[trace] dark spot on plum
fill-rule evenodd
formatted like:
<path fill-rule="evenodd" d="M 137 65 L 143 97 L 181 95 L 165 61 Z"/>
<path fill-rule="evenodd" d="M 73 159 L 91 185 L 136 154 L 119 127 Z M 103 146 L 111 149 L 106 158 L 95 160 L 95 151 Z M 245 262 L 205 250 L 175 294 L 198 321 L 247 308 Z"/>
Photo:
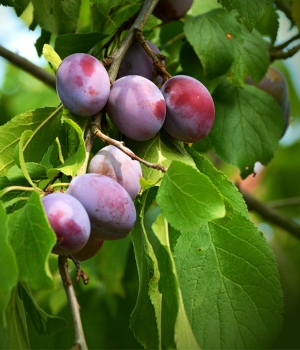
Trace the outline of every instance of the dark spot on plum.
<path fill-rule="evenodd" d="M 165 93 L 169 93 L 171 89 L 170 85 L 169 87 L 168 85 L 164 90 Z"/>
<path fill-rule="evenodd" d="M 90 77 L 94 72 L 95 70 L 94 65 L 94 61 L 89 57 L 82 57 L 79 63 L 80 67 L 82 68 L 83 74 Z"/>

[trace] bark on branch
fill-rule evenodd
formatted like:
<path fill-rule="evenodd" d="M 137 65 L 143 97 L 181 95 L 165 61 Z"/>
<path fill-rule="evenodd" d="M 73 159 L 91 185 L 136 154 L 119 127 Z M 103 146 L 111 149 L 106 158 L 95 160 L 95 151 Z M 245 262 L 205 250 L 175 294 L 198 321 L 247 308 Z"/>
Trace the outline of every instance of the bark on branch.
<path fill-rule="evenodd" d="M 256 199 L 250 194 L 240 189 L 240 191 L 247 205 L 249 211 L 253 211 L 260 215 L 264 219 L 269 222 L 272 223 L 288 232 L 293 235 L 300 240 L 300 225 L 284 216 L 272 208 L 267 205 Z"/>
<path fill-rule="evenodd" d="M 8 50 L 2 46 L 0 44 L 0 56 L 1 56 L 16 66 L 30 74 L 36 78 L 40 80 L 51 88 L 56 89 L 56 78 L 45 70 L 34 64 L 30 61 L 23 57 L 19 56 L 19 55 Z"/>

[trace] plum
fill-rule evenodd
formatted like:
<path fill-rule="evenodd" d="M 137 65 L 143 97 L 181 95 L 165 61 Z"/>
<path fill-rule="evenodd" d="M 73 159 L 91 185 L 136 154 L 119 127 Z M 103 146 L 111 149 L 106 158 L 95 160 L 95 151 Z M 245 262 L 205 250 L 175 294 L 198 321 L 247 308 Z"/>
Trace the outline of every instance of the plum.
<path fill-rule="evenodd" d="M 136 220 L 136 212 L 134 204 L 129 194 L 119 183 L 107 176 L 100 174 L 89 173 L 74 177 L 70 183 L 66 192 L 79 200 L 86 210 L 89 216 L 91 224 L 91 236 L 107 240 L 112 240 L 124 238 L 131 232 Z"/>
<path fill-rule="evenodd" d="M 74 254 L 73 255 L 74 258 L 79 261 L 85 261 L 90 259 L 98 253 L 104 242 L 102 239 L 92 236 L 91 235 L 89 239 L 83 248 L 81 250 Z"/>
<path fill-rule="evenodd" d="M 282 111 L 284 118 L 284 133 L 289 125 L 290 113 L 290 102 L 288 92 L 288 85 L 286 79 L 282 73 L 277 69 L 273 66 L 269 66 L 268 70 L 262 80 L 257 84 L 253 80 L 250 76 L 246 78 L 246 83 L 253 85 L 266 92 L 274 98 L 278 103 Z"/>
<path fill-rule="evenodd" d="M 75 198 L 65 193 L 56 192 L 47 195 L 42 198 L 42 202 L 46 215 L 51 226 L 57 237 L 57 242 L 52 251 L 54 254 L 67 256 L 75 253 L 82 249 L 89 239 L 91 227 L 88 215 L 81 203 Z"/>
<path fill-rule="evenodd" d="M 191 77 L 183 75 L 179 75 L 171 78 L 165 82 L 161 89 L 165 99 L 167 108 L 166 116 L 163 128 L 174 138 L 181 141 L 191 143 L 199 141 L 208 135 L 212 128 L 214 122 L 215 110 L 213 99 L 205 86 L 197 80 Z"/>
<path fill-rule="evenodd" d="M 185 15 L 191 7 L 193 3 L 193 0 L 159 0 L 153 12 L 153 16 L 154 15 L 158 18 L 166 22 L 179 19 L 185 16 Z"/>
<path fill-rule="evenodd" d="M 110 177 L 115 180 L 126 189 L 132 199 L 135 199 L 140 191 L 141 187 L 139 179 L 142 177 L 142 172 L 140 163 L 137 161 L 132 159 L 118 148 L 112 145 L 108 145 L 110 146 L 106 146 L 99 151 L 94 156 L 90 161 L 88 171 L 91 173 L 97 173 L 105 175 Z M 130 150 L 127 148 L 128 152 Z"/>
<path fill-rule="evenodd" d="M 134 41 L 129 48 L 121 62 L 117 78 L 120 78 L 129 75 L 139 75 L 144 77 L 152 81 L 154 77 L 155 71 L 152 59 L 148 55 L 138 41 Z M 149 46 L 155 53 L 160 54 L 160 51 L 154 44 L 147 40 L 146 42 Z M 162 76 L 157 76 L 154 82 L 158 85 L 162 83 Z"/>
<path fill-rule="evenodd" d="M 106 107 L 107 113 L 112 122 L 121 133 L 130 138 L 137 141 L 144 141 L 153 138 L 161 128 L 165 120 L 166 108 L 166 104 L 163 96 L 160 90 L 153 82 L 139 75 L 128 75 L 115 81 L 110 92 Z"/>
<path fill-rule="evenodd" d="M 88 54 L 80 53 L 76 53 L 65 58 L 61 63 L 57 71 L 56 78 L 56 87 L 59 98 L 64 106 L 73 113 L 82 116 L 90 116 L 95 114 L 103 108 L 107 101 L 110 89 L 110 80 L 107 72 L 102 63 L 94 57 Z"/>

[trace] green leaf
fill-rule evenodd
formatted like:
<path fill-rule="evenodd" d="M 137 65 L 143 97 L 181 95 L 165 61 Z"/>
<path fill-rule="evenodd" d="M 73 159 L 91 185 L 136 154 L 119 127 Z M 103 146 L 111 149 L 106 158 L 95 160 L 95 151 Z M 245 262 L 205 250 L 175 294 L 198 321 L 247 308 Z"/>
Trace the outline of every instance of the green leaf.
<path fill-rule="evenodd" d="M 32 130 L 33 133 L 24 146 L 24 156 L 26 161 L 39 163 L 48 149 L 55 139 L 60 129 L 61 125 L 60 119 L 61 117 L 61 108 L 45 107 L 46 108 L 41 108 L 18 115 L 2 126 L 0 126 L 0 175 L 5 175 L 10 167 L 14 165 L 14 150 L 22 134 L 26 130 Z"/>
<path fill-rule="evenodd" d="M 159 215 L 152 227 L 155 237 L 151 238 L 155 240 L 153 247 L 157 260 L 160 274 L 159 281 L 159 291 L 161 294 L 161 310 L 160 314 L 161 320 L 161 341 L 163 349 L 171 348 L 182 349 L 200 349 L 194 336 L 184 308 L 181 292 L 179 286 L 177 274 L 174 261 L 171 252 L 168 235 L 168 226 L 166 221 L 162 215 Z"/>
<path fill-rule="evenodd" d="M 29 162 L 30 163 L 25 163 L 26 169 L 26 171 L 28 175 L 31 179 L 33 181 L 37 181 L 45 179 L 47 179 L 47 168 L 44 166 L 40 164 Z M 26 184 L 25 179 L 24 173 L 17 165 L 13 166 L 8 170 L 7 175 L 8 180 L 12 183 L 24 185 Z"/>
<path fill-rule="evenodd" d="M 30 194 L 31 194 L 32 188 L 28 183 L 26 179 L 23 176 L 23 174 L 20 175 L 23 177 L 17 177 L 10 179 L 6 177 L 0 177 L 0 191 L 1 199 L 3 202 L 3 206 L 5 207 L 8 214 L 12 212 L 17 209 L 21 208 L 25 203 L 25 198 L 27 199 Z M 9 191 L 9 187 L 16 186 L 13 190 Z M 25 191 L 21 186 L 25 186 L 27 190 Z M 14 207 L 7 208 L 11 206 Z"/>
<path fill-rule="evenodd" d="M 135 154 L 151 163 L 163 165 L 166 169 L 170 165 L 173 160 L 177 160 L 185 163 L 189 165 L 194 166 L 193 161 L 188 153 L 184 148 L 182 143 L 173 139 L 165 132 L 162 130 L 155 137 L 147 141 L 141 142 L 137 142 L 130 139 L 126 140 L 126 146 L 132 150 Z M 143 178 L 153 184 L 157 184 L 161 179 L 163 177 L 163 173 L 154 169 L 147 167 L 142 164 Z"/>
<path fill-rule="evenodd" d="M 214 79 L 207 79 L 205 76 L 202 65 L 192 46 L 186 41 L 182 46 L 180 53 L 180 61 L 183 71 L 181 74 L 183 74 L 194 77 L 196 79 L 206 86 L 211 94 L 217 86 L 221 81 L 222 77 L 218 77 Z M 207 140 L 206 138 L 199 142 L 204 142 Z"/>
<path fill-rule="evenodd" d="M 99 262 L 99 272 L 101 276 L 101 280 L 105 285 L 105 289 L 108 293 L 118 295 L 123 298 L 127 297 L 126 296 L 126 292 L 124 289 L 123 281 L 126 265 L 126 261 L 131 242 L 130 239 L 130 235 L 125 238 L 120 240 L 112 241 L 106 241 L 101 249 L 101 253 L 97 261 L 97 265 Z M 113 264 L 110 262 L 114 261 Z"/>
<path fill-rule="evenodd" d="M 212 222 L 202 226 L 199 230 L 192 233 L 182 234 L 177 240 L 174 252 L 174 257 L 185 308 L 196 338 L 202 348 L 219 349 L 257 349 L 267 348 L 277 336 L 280 330 L 282 321 L 283 302 L 277 267 L 273 254 L 263 235 L 254 227 L 253 223 L 237 212 L 224 226 Z"/>
<path fill-rule="evenodd" d="M 24 304 L 25 309 L 35 329 L 40 336 L 46 337 L 51 336 L 59 332 L 66 327 L 67 323 L 63 318 L 59 317 L 52 316 L 48 314 L 43 310 L 40 307 L 35 300 L 30 290 L 26 284 L 22 286 L 20 283 L 19 288 L 19 294 Z"/>
<path fill-rule="evenodd" d="M 92 32 L 90 33 L 68 34 L 64 34 L 57 37 L 55 41 L 55 45 L 54 48 L 58 55 L 63 59 L 68 56 L 72 54 L 80 52 L 83 53 L 89 53 L 92 48 L 100 41 L 107 37 L 107 34 L 96 32 Z"/>
<path fill-rule="evenodd" d="M 43 49 L 45 44 L 49 44 L 49 43 L 51 39 L 51 33 L 42 29 L 41 32 L 40 37 L 36 40 L 35 47 L 39 56 L 41 56 L 43 53 Z"/>
<path fill-rule="evenodd" d="M 1 265 L 0 274 L 0 279 L 2 282 L 0 285 L 0 325 L 5 323 L 4 312 L 9 302 L 13 288 L 16 284 L 18 279 L 18 270 L 15 256 L 13 251 L 11 247 L 8 243 L 8 238 L 7 240 L 8 233 L 6 225 L 7 223 L 7 216 L 3 207 L 0 202 L 0 228 L 1 226 L 0 241 L 1 250 L 0 259 L 0 267 Z"/>
<path fill-rule="evenodd" d="M 70 33 L 74 32 L 77 26 L 80 8 L 80 0 L 31 0 L 34 8 L 34 18 L 37 23 L 45 30 L 54 34 L 59 34 Z"/>
<path fill-rule="evenodd" d="M 139 0 L 89 0 L 90 4 L 97 4 L 98 10 L 107 18 L 109 17 L 109 13 L 112 8 L 116 6 L 123 5 L 127 3 L 134 3 L 132 4 L 139 2 Z"/>
<path fill-rule="evenodd" d="M 267 70 L 270 63 L 269 52 L 266 43 L 258 31 L 254 30 L 250 33 L 244 29 L 243 32 L 244 43 L 243 46 L 235 46 L 236 53 L 235 54 L 235 59 L 229 71 L 230 80 L 237 85 L 243 85 L 247 76 L 251 76 L 258 83 L 264 76 Z"/>
<path fill-rule="evenodd" d="M 206 222 L 214 219 L 223 217 L 225 214 L 225 208 L 222 196 L 217 189 L 206 175 L 202 174 L 196 169 L 178 161 L 173 161 L 163 178 L 157 196 L 157 202 L 168 221 L 174 228 L 183 232 L 189 232 L 193 231 Z"/>
<path fill-rule="evenodd" d="M 47 44 L 46 43 L 43 47 L 43 51 L 42 51 L 45 58 L 51 65 L 55 73 L 57 72 L 58 68 L 62 61 L 62 59 L 61 58 L 51 46 Z"/>
<path fill-rule="evenodd" d="M 260 32 L 262 36 L 268 36 L 270 39 L 272 45 L 276 42 L 278 30 L 279 30 L 279 15 L 275 7 L 271 6 L 269 6 L 262 18 L 258 21 L 256 25 L 256 29 Z"/>
<path fill-rule="evenodd" d="M 25 130 L 22 134 L 20 138 L 20 140 L 15 149 L 14 155 L 14 159 L 17 166 L 19 167 L 29 184 L 34 187 L 35 186 L 31 179 L 26 166 L 23 152 L 25 143 L 31 136 L 32 138 L 33 131 L 31 130 Z"/>
<path fill-rule="evenodd" d="M 209 178 L 219 191 L 222 195 L 225 198 L 229 201 L 234 209 L 247 218 L 249 218 L 248 210 L 244 200 L 241 194 L 238 190 L 236 186 L 228 179 L 224 173 L 216 169 L 210 162 L 207 158 L 201 155 L 192 148 L 187 146 L 186 148 L 191 155 L 198 169 Z"/>
<path fill-rule="evenodd" d="M 47 220 L 38 194 L 34 191 L 29 198 L 25 206 L 19 210 L 9 215 L 8 221 L 9 235 L 9 241 L 15 253 L 19 269 L 19 280 L 22 282 L 27 282 L 30 288 L 34 290 L 52 288 L 53 284 L 52 278 L 50 274 L 47 260 L 56 241 L 56 237 Z"/>
<path fill-rule="evenodd" d="M 283 118 L 282 113 L 278 104 L 273 98 L 266 93 L 254 87 L 245 84 L 243 87 L 235 87 L 228 82 L 224 81 L 215 91 L 213 95 L 216 111 L 215 121 L 211 132 L 209 136 L 211 139 L 216 152 L 223 160 L 239 167 L 243 178 L 253 172 L 255 162 L 260 162 L 265 165 L 271 160 L 278 147 L 279 141 L 282 135 L 283 125 Z"/>
<path fill-rule="evenodd" d="M 6 311 L 6 325 L 0 325 L 0 348 L 3 349 L 25 350 L 29 350 L 30 348 L 27 326 L 26 315 L 24 305 L 18 294 L 18 290 L 17 285 L 13 291 L 9 304 Z"/>
<path fill-rule="evenodd" d="M 245 25 L 247 29 L 251 32 L 258 20 L 262 17 L 264 13 L 273 2 L 273 0 L 217 0 L 224 8 L 228 10 L 228 11 L 237 10 L 241 16 L 240 21 Z"/>
<path fill-rule="evenodd" d="M 85 147 L 85 143 L 83 137 L 83 133 L 80 127 L 71 119 L 63 117 L 61 122 L 65 123 L 73 129 L 72 131 L 75 132 L 78 143 L 78 147 L 75 152 L 68 157 L 61 166 L 56 167 L 57 170 L 60 171 L 66 175 L 70 175 L 70 176 L 74 177 L 81 166 L 85 160 L 86 154 Z M 71 142 L 71 138 L 70 134 L 73 133 L 69 131 L 69 134 L 65 135 L 66 137 L 65 143 Z"/>
<path fill-rule="evenodd" d="M 230 67 L 235 58 L 235 53 L 236 47 L 243 45 L 242 27 L 236 20 L 234 16 L 223 9 L 216 9 L 195 17 L 188 17 L 185 19 L 184 32 L 188 41 L 193 47 L 203 66 L 204 72 L 207 78 L 210 79 L 217 77 L 226 73 Z"/>
<path fill-rule="evenodd" d="M 156 259 L 151 245 L 149 241 L 144 227 L 142 206 L 137 203 L 137 212 L 141 214 L 137 217 L 137 221 L 130 235 L 133 243 L 137 266 L 139 281 L 139 286 L 137 300 L 135 307 L 130 318 L 130 327 L 138 341 L 147 349 L 161 349 L 160 328 L 160 324 L 156 317 L 155 309 L 160 308 L 160 294 L 158 291 L 158 285 L 159 273 Z"/>

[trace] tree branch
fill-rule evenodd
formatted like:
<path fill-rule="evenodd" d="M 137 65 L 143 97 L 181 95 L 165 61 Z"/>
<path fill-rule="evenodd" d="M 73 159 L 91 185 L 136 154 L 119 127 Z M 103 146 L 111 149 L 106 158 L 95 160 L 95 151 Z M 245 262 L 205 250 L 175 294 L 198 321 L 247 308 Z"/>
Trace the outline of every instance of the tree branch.
<path fill-rule="evenodd" d="M 273 202 L 268 202 L 267 205 L 271 208 L 280 208 L 290 206 L 300 206 L 300 197 L 295 197 L 291 198 L 288 198 L 279 200 L 271 201 Z"/>
<path fill-rule="evenodd" d="M 260 215 L 264 219 L 274 224 L 295 236 L 296 238 L 300 239 L 300 225 L 284 216 L 268 206 L 254 198 L 252 195 L 247 192 L 243 191 L 239 189 L 247 205 L 249 211 L 253 211 Z"/>
<path fill-rule="evenodd" d="M 72 350 L 88 350 L 84 334 L 79 310 L 79 306 L 73 286 L 71 278 L 68 270 L 68 266 L 67 257 L 63 256 L 58 256 L 58 262 L 59 270 L 61 277 L 66 293 L 70 308 L 74 325 L 75 335 L 75 341 Z"/>
<path fill-rule="evenodd" d="M 152 60 L 156 71 L 162 78 L 163 82 L 164 82 L 170 78 L 171 78 L 171 76 L 167 71 L 163 61 L 166 57 L 160 54 L 155 53 L 150 47 L 147 43 L 142 31 L 139 29 L 135 29 L 135 37 L 143 48 L 147 54 Z"/>
<path fill-rule="evenodd" d="M 283 49 L 285 48 L 294 41 L 300 39 L 300 35 L 299 33 L 297 34 L 296 35 L 289 39 L 285 42 L 279 45 L 271 47 L 270 51 L 284 50 Z"/>
<path fill-rule="evenodd" d="M 136 29 L 143 30 L 144 27 L 149 17 L 157 4 L 158 0 L 145 0 L 141 9 L 136 19 L 131 27 L 128 31 L 127 34 L 120 44 L 113 53 L 110 57 L 113 61 L 108 71 L 111 80 L 114 81 L 117 75 L 119 68 L 121 62 L 123 58 L 133 41 Z"/>
<path fill-rule="evenodd" d="M 51 88 L 56 89 L 56 78 L 45 70 L 34 64 L 28 60 L 8 50 L 0 45 L 0 56 L 1 56 L 16 66 L 30 74 L 36 78 L 40 80 Z"/>
<path fill-rule="evenodd" d="M 270 56 L 271 62 L 275 60 L 276 59 L 286 59 L 291 57 L 297 53 L 299 50 L 300 52 L 300 44 L 299 44 L 295 46 L 294 47 L 287 51 L 280 50 L 276 51 L 271 50 L 270 52 Z"/>

